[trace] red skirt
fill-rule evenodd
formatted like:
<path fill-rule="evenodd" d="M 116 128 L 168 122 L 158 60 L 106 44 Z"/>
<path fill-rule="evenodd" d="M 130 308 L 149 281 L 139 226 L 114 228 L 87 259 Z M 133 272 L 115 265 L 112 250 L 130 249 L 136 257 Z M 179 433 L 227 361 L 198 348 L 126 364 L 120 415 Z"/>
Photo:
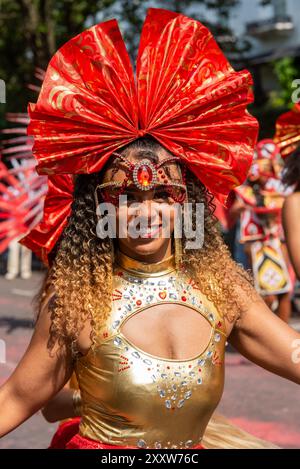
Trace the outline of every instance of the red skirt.
<path fill-rule="evenodd" d="M 78 417 L 67 421 L 60 424 L 57 430 L 52 439 L 49 449 L 140 449 L 135 446 L 129 446 L 111 445 L 82 436 L 78 433 L 79 429 L 80 418 Z M 188 449 L 204 449 L 203 445 L 197 445 Z"/>
<path fill-rule="evenodd" d="M 97 441 L 91 439 L 86 437 L 81 436 L 80 434 L 76 434 L 66 445 L 66 449 L 141 449 L 136 446 L 128 446 L 112 445 Z M 201 445 L 197 445 L 195 446 L 188 449 L 203 449 L 205 448 Z"/>
<path fill-rule="evenodd" d="M 51 441 L 50 445 L 48 449 L 65 449 L 68 442 L 78 433 L 79 429 L 80 417 L 76 417 L 66 421 L 62 422 L 58 427 Z"/>

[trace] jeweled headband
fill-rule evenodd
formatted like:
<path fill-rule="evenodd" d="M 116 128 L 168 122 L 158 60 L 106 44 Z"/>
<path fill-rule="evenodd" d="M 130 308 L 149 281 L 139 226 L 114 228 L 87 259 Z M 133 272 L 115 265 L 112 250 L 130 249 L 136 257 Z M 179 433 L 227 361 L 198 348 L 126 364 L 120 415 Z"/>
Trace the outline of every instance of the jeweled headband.
<path fill-rule="evenodd" d="M 180 164 L 180 160 L 177 156 L 172 156 L 164 159 L 157 163 L 154 163 L 150 161 L 145 157 L 134 163 L 130 161 L 122 155 L 116 152 L 111 155 L 116 159 L 121 160 L 125 166 L 124 170 L 126 175 L 123 182 L 111 181 L 97 185 L 95 192 L 96 205 L 99 201 L 96 191 L 100 190 L 103 199 L 114 204 L 118 203 L 119 196 L 125 192 L 126 188 L 130 187 L 130 188 L 134 187 L 142 191 L 146 191 L 155 188 L 164 188 L 175 202 L 182 203 L 187 199 L 186 183 L 186 166 L 182 166 L 182 183 L 170 182 L 168 177 L 163 167 L 169 163 L 175 162 Z M 113 191 L 106 190 L 111 188 L 118 189 Z"/>

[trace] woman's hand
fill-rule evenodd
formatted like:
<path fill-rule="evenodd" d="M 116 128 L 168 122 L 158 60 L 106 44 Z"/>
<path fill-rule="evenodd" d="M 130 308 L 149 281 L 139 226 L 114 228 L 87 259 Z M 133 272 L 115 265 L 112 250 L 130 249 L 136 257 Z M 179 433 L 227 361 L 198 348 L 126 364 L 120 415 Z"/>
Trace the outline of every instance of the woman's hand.
<path fill-rule="evenodd" d="M 287 197 L 284 203 L 282 211 L 282 219 L 286 242 L 289 254 L 289 256 L 295 272 L 298 279 L 300 279 L 300 192 L 295 192 Z"/>
<path fill-rule="evenodd" d="M 52 423 L 61 420 L 78 416 L 78 413 L 75 412 L 73 397 L 74 392 L 78 392 L 66 385 L 60 392 L 56 395 L 46 404 L 41 411 L 44 417 L 48 422 Z"/>
<path fill-rule="evenodd" d="M 0 389 L 0 436 L 7 434 L 26 420 L 45 405 L 65 384 L 71 376 L 73 367 L 71 354 L 66 347 L 60 346 L 56 343 L 50 353 L 48 343 L 50 336 L 50 327 L 51 323 L 50 314 L 47 305 L 41 311 L 30 343 L 24 355 L 12 375 Z"/>
<path fill-rule="evenodd" d="M 237 287 L 245 306 L 240 318 L 236 321 L 228 340 L 241 354 L 251 361 L 271 372 L 288 379 L 296 383 L 300 384 L 300 334 L 275 315 L 268 307 L 263 300 L 253 288 L 253 294 L 251 299 L 247 297 L 244 291 L 241 287 Z"/>

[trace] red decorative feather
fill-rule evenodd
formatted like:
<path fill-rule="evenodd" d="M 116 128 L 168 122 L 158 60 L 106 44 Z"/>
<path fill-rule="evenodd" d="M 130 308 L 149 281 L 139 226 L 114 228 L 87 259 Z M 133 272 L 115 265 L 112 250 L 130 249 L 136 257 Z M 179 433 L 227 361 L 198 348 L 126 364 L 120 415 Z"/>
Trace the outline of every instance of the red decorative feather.
<path fill-rule="evenodd" d="M 12 240 L 29 231 L 41 220 L 43 213 L 43 206 L 44 198 L 47 188 L 47 178 L 37 175 L 35 168 L 35 162 L 33 158 L 20 160 L 16 159 L 12 160 L 12 168 L 9 168 L 0 160 L 0 254 L 4 251 Z"/>

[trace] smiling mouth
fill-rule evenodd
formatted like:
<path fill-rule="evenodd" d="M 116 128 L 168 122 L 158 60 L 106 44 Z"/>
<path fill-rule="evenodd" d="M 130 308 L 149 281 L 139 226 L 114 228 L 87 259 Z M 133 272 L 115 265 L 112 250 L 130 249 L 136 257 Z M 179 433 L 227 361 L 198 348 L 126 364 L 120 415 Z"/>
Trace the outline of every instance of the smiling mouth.
<path fill-rule="evenodd" d="M 161 223 L 160 225 L 155 225 L 148 227 L 145 229 L 140 229 L 138 233 L 140 235 L 137 237 L 142 238 L 150 238 L 159 233 L 162 227 Z"/>

